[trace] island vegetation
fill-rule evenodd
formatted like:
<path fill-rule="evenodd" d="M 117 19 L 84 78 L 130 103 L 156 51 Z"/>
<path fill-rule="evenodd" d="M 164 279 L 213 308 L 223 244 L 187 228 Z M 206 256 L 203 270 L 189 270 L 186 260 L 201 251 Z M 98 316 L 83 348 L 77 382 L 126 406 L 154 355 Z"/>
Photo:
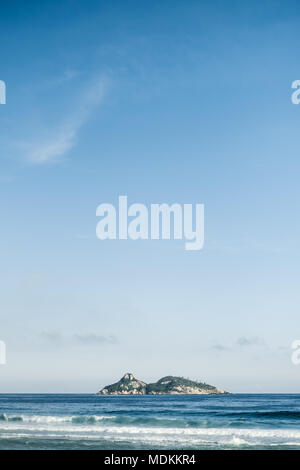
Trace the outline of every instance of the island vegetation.
<path fill-rule="evenodd" d="M 212 394 L 224 394 L 228 393 L 221 389 L 203 382 L 195 381 L 181 377 L 173 376 L 166 376 L 158 380 L 157 382 L 148 384 L 140 380 L 136 379 L 132 373 L 126 373 L 119 381 L 113 384 L 105 386 L 96 394 L 103 395 L 150 395 L 173 394 L 199 394 L 203 395 Z"/>

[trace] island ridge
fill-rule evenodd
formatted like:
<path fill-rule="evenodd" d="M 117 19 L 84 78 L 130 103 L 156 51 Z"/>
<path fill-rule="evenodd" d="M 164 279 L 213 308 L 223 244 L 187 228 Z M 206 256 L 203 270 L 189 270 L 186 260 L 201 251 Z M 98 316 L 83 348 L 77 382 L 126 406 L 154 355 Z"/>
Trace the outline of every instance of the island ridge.
<path fill-rule="evenodd" d="M 203 395 L 212 394 L 227 394 L 228 392 L 214 386 L 205 383 L 194 381 L 181 377 L 171 376 L 167 376 L 160 379 L 157 382 L 148 384 L 140 380 L 136 379 L 132 373 L 126 373 L 118 382 L 106 386 L 96 393 L 98 395 L 150 395 L 173 394 L 199 394 Z"/>

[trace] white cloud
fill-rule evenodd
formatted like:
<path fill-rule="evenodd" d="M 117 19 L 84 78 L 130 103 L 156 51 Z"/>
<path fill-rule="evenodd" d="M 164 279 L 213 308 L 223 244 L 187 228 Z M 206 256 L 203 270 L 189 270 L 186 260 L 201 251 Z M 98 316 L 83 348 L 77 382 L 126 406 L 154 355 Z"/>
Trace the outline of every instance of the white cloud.
<path fill-rule="evenodd" d="M 45 87 L 54 87 L 62 85 L 67 83 L 76 78 L 80 75 L 80 72 L 76 70 L 72 69 L 67 69 L 60 76 L 50 79 L 47 83 L 46 81 Z"/>
<path fill-rule="evenodd" d="M 59 332 L 55 331 L 43 331 L 38 335 L 40 339 L 49 343 L 53 343 L 58 344 L 58 343 L 65 344 L 74 342 L 79 343 L 83 345 L 110 344 L 118 344 L 118 339 L 113 335 L 101 335 L 93 333 L 79 334 L 63 334 Z"/>
<path fill-rule="evenodd" d="M 115 344 L 118 342 L 115 336 L 113 335 L 106 336 L 94 334 L 78 334 L 74 335 L 74 338 L 78 340 L 79 342 L 87 344 L 99 344 L 108 343 Z"/>
<path fill-rule="evenodd" d="M 246 346 L 244 347 L 253 346 L 266 346 L 264 339 L 257 337 L 240 337 L 239 339 L 238 337 L 237 344 L 240 346 Z"/>
<path fill-rule="evenodd" d="M 91 83 L 84 91 L 74 111 L 62 121 L 58 127 L 50 132 L 50 137 L 45 140 L 26 144 L 27 154 L 27 159 L 33 164 L 42 164 L 56 161 L 63 156 L 76 145 L 78 133 L 82 127 L 87 121 L 96 108 L 100 105 L 104 97 L 104 93 L 106 85 L 105 79 L 101 77 Z"/>

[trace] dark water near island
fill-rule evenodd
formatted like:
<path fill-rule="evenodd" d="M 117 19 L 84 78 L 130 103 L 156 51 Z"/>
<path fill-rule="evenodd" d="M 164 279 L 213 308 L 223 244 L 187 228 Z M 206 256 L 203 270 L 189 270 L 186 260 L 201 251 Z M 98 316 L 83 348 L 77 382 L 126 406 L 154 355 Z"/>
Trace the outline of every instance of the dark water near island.
<path fill-rule="evenodd" d="M 15 394 L 1 394 L 0 399 L 0 449 L 183 449 L 300 449 L 300 395 L 244 394 L 205 396 L 111 396 L 47 394 Z"/>

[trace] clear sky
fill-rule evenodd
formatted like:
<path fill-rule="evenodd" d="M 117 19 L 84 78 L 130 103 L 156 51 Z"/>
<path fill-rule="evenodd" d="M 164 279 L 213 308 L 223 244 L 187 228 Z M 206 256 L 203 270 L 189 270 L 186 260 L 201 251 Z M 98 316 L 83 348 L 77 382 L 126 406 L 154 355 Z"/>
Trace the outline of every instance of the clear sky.
<path fill-rule="evenodd" d="M 299 337 L 299 248 L 300 232 L 299 209 L 299 155 L 300 107 L 291 103 L 291 82 L 300 78 L 300 4 L 296 1 L 112 1 L 9 1 L 0 4 L 0 79 L 7 83 L 7 105 L 0 105 L 0 173 L 1 255 L 0 338 L 7 344 L 7 364 L 0 367 L 0 392 L 93 392 L 129 371 L 148 382 L 170 374 L 200 379 L 234 392 L 299 392 L 300 367 L 292 365 L 290 343 Z M 129 203 L 205 203 L 205 245 L 202 251 L 184 251 L 183 241 L 101 241 L 96 238 L 96 207 L 103 202 L 117 203 L 118 195 L 127 195 Z"/>

